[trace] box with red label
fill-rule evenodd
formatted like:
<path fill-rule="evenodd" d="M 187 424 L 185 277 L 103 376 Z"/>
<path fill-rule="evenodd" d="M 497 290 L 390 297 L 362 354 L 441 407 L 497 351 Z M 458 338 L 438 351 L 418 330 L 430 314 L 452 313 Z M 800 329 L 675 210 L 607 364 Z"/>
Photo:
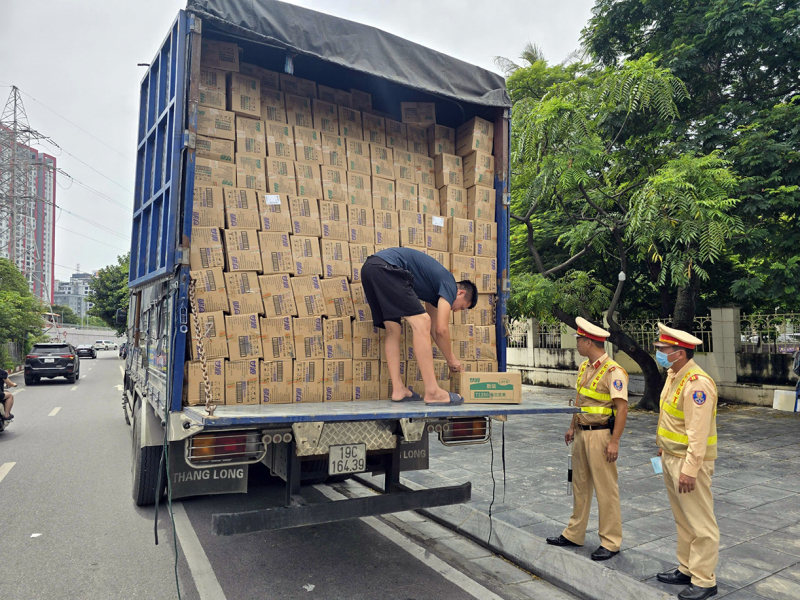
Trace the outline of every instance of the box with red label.
<path fill-rule="evenodd" d="M 286 359 L 291 359 L 295 357 L 293 323 L 294 319 L 290 316 L 262 318 L 260 323 L 262 338 L 262 347 L 265 360 Z"/>
<path fill-rule="evenodd" d="M 257 273 L 253 272 L 243 271 L 232 273 L 225 273 L 225 279 L 229 302 L 229 312 L 234 315 L 238 315 L 254 313 L 264 314 L 264 306 L 259 285 Z"/>
<path fill-rule="evenodd" d="M 231 406 L 242 405 L 254 405 L 260 403 L 260 358 L 226 362 L 225 383 L 225 405 Z"/>
<path fill-rule="evenodd" d="M 310 276 L 294 277 L 290 279 L 299 317 L 306 317 L 326 315 L 325 300 L 319 277 L 315 275 Z"/>
<path fill-rule="evenodd" d="M 323 393 L 325 402 L 351 402 L 353 398 L 353 361 L 349 359 L 343 359 L 337 360 L 325 359 L 324 364 Z"/>
<path fill-rule="evenodd" d="M 297 310 L 289 275 L 284 274 L 279 275 L 261 276 L 259 280 L 266 317 L 293 316 L 297 316 Z"/>
<path fill-rule="evenodd" d="M 294 361 L 294 372 L 292 382 L 292 387 L 294 396 L 293 400 L 300 403 L 323 402 L 323 391 L 324 363 L 322 359 L 315 359 L 313 360 L 298 360 Z"/>
<path fill-rule="evenodd" d="M 264 360 L 261 365 L 260 382 L 261 404 L 285 404 L 293 402 L 293 390 L 292 386 L 293 368 L 293 361 L 290 359 L 282 359 L 278 360 Z"/>
<path fill-rule="evenodd" d="M 197 306 L 197 312 L 202 313 L 224 311 L 228 311 L 228 303 L 224 277 L 221 267 L 201 270 L 190 271 L 190 277 L 195 283 L 195 291 Z"/>

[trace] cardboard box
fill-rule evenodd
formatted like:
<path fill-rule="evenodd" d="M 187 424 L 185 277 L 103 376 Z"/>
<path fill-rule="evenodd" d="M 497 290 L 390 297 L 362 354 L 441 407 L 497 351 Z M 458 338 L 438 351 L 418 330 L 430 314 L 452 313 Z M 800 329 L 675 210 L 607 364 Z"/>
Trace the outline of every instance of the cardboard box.
<path fill-rule="evenodd" d="M 267 151 L 266 146 L 266 137 L 264 121 L 257 119 L 248 118 L 236 115 L 236 148 L 239 153 L 256 154 L 262 156 L 266 156 Z"/>
<path fill-rule="evenodd" d="M 380 329 L 374 326 L 373 321 L 353 321 L 353 360 L 380 359 Z"/>
<path fill-rule="evenodd" d="M 323 322 L 325 345 L 325 359 L 348 359 L 352 358 L 352 330 L 350 317 L 346 317 L 327 318 Z"/>
<path fill-rule="evenodd" d="M 374 244 L 375 240 L 375 233 L 374 226 L 371 227 L 349 224 L 350 236 L 349 243 L 354 244 Z"/>
<path fill-rule="evenodd" d="M 235 146 L 234 142 L 215 138 L 197 135 L 196 140 L 196 157 L 208 159 L 216 161 L 234 163 Z"/>
<path fill-rule="evenodd" d="M 462 254 L 470 256 L 474 256 L 474 249 L 475 245 L 474 236 L 474 222 L 468 219 L 450 218 L 448 221 L 448 251 L 452 254 Z"/>
<path fill-rule="evenodd" d="M 497 257 L 497 223 L 486 221 L 475 221 L 475 255 L 482 257 Z"/>
<path fill-rule="evenodd" d="M 451 257 L 449 253 L 443 251 L 428 249 L 426 249 L 425 253 L 432 257 L 444 267 L 449 270 L 451 262 Z"/>
<path fill-rule="evenodd" d="M 495 325 L 496 321 L 496 298 L 495 294 L 478 294 L 478 301 L 473 309 L 466 311 L 472 318 L 472 322 L 476 325 L 483 326 Z"/>
<path fill-rule="evenodd" d="M 200 342 L 204 349 L 206 359 L 228 358 L 228 346 L 226 334 L 225 317 L 222 311 L 205 313 L 198 316 L 193 313 L 190 314 L 190 344 L 191 356 L 193 360 L 198 359 L 196 329 L 195 322 L 199 321 L 200 338 Z"/>
<path fill-rule="evenodd" d="M 292 247 L 289 241 L 289 234 L 285 232 L 273 233 L 265 231 L 258 231 L 258 244 L 261 248 L 261 260 L 262 272 L 266 275 L 277 273 L 289 273 L 294 274 L 294 261 L 292 258 Z"/>
<path fill-rule="evenodd" d="M 440 154 L 455 154 L 455 130 L 451 128 L 440 125 L 431 125 L 428 129 L 427 134 L 428 142 L 429 156 L 434 157 Z"/>
<path fill-rule="evenodd" d="M 373 244 L 362 244 L 350 243 L 349 247 L 351 267 L 351 274 L 350 279 L 353 284 L 361 281 L 361 269 L 368 256 L 372 255 L 375 252 Z M 361 209 L 357 207 L 348 207 L 348 210 L 353 209 L 366 211 L 369 209 Z M 372 211 L 369 210 L 370 218 L 372 218 Z M 362 302 L 356 302 L 354 298 L 354 304 L 359 304 Z"/>
<path fill-rule="evenodd" d="M 389 180 L 378 177 L 371 178 L 372 200 L 372 206 L 375 210 L 392 211 L 396 211 L 396 194 L 394 181 Z"/>
<path fill-rule="evenodd" d="M 386 140 L 385 121 L 384 117 L 364 112 L 362 115 L 362 123 L 363 139 L 371 144 L 375 144 L 381 146 L 386 146 Z"/>
<path fill-rule="evenodd" d="M 349 249 L 347 241 L 328 239 L 322 239 L 322 259 L 324 274 L 324 278 L 345 277 L 350 277 L 351 273 L 351 265 L 349 255 Z M 346 235 L 349 231 L 346 221 L 343 223 L 332 222 L 324 227 L 336 228 L 343 227 Z"/>
<path fill-rule="evenodd" d="M 353 398 L 353 360 L 331 360 L 325 359 L 324 364 L 323 393 L 325 402 L 351 402 Z"/>
<path fill-rule="evenodd" d="M 323 164 L 322 153 L 322 143 L 321 136 L 318 130 L 294 125 L 293 132 L 295 143 L 295 151 L 298 161 L 303 161 L 309 163 Z"/>
<path fill-rule="evenodd" d="M 434 215 L 429 213 L 424 215 L 425 221 L 425 234 L 426 242 L 425 247 L 429 250 L 433 250 L 448 251 L 448 218 Z"/>
<path fill-rule="evenodd" d="M 323 192 L 323 198 L 333 202 L 348 203 L 347 178 L 347 173 L 345 169 L 333 166 L 323 165 L 321 168 L 321 180 Z"/>
<path fill-rule="evenodd" d="M 461 379 L 460 377 L 454 374 L 451 378 L 451 384 L 450 391 L 456 393 L 460 395 Z M 464 370 L 464 372 L 477 372 L 477 361 L 461 361 L 462 367 Z"/>
<path fill-rule="evenodd" d="M 260 403 L 260 359 L 248 359 L 244 360 L 225 362 L 225 405 L 256 405 Z"/>
<path fill-rule="evenodd" d="M 201 40 L 201 65 L 212 68 L 230 71 L 239 71 L 239 47 L 234 43 L 230 43 L 206 39 Z"/>
<path fill-rule="evenodd" d="M 261 87 L 258 79 L 238 73 L 229 73 L 227 80 L 227 109 L 238 115 L 254 117 L 259 120 L 261 103 L 260 91 Z"/>
<path fill-rule="evenodd" d="M 364 291 L 363 284 L 359 283 L 351 283 L 350 287 L 351 289 L 351 297 L 353 301 L 354 305 L 361 304 L 367 304 L 367 300 L 366 295 Z"/>
<path fill-rule="evenodd" d="M 398 215 L 394 210 L 376 210 L 374 215 L 375 221 L 375 244 L 392 246 L 396 247 L 400 245 Z"/>
<path fill-rule="evenodd" d="M 379 399 L 390 399 L 393 391 L 393 385 L 389 375 L 388 366 L 385 361 L 382 361 L 380 368 L 380 394 Z M 407 363 L 404 361 L 400 361 L 400 371 L 404 386 L 406 382 Z"/>
<path fill-rule="evenodd" d="M 269 192 L 273 194 L 288 195 L 295 195 L 297 190 L 296 182 L 295 163 L 286 159 L 269 157 L 266 162 Z"/>
<path fill-rule="evenodd" d="M 423 127 L 412 125 L 407 125 L 408 145 L 408 150 L 409 152 L 423 156 L 428 156 L 427 130 Z"/>
<path fill-rule="evenodd" d="M 463 219 L 467 219 L 466 189 L 455 186 L 445 186 L 438 190 L 439 194 L 440 210 L 441 215 L 449 217 L 454 217 Z"/>
<path fill-rule="evenodd" d="M 362 118 L 360 110 L 350 108 L 339 105 L 339 127 L 340 133 L 343 137 L 350 138 L 357 140 L 363 140 Z"/>
<path fill-rule="evenodd" d="M 401 344 L 401 360 L 411 361 L 415 359 L 413 340 L 413 331 L 411 327 L 404 327 L 404 329 Z M 382 355 L 385 361 L 385 350 Z M 434 344 L 433 339 L 430 344 Z"/>
<path fill-rule="evenodd" d="M 371 175 L 371 166 L 369 150 L 369 143 L 357 138 L 347 137 L 345 140 L 347 152 L 347 171 Z"/>
<path fill-rule="evenodd" d="M 293 368 L 293 362 L 290 358 L 281 360 L 265 360 L 261 362 L 260 383 L 260 395 L 262 404 L 287 404 L 293 402 L 293 390 L 292 386 Z"/>
<path fill-rule="evenodd" d="M 393 169 L 396 180 L 399 184 L 402 181 L 412 184 L 416 183 L 416 173 L 413 155 L 409 152 L 397 149 L 393 150 L 394 169 Z"/>
<path fill-rule="evenodd" d="M 380 369 L 380 362 L 376 360 L 352 360 L 353 380 L 353 391 L 352 400 L 357 401 L 377 400 L 380 399 L 380 381 L 379 377 Z"/>
<path fill-rule="evenodd" d="M 418 211 L 425 214 L 430 214 L 438 216 L 441 216 L 438 190 L 433 186 L 417 184 L 418 190 Z"/>
<path fill-rule="evenodd" d="M 336 240 L 342 240 L 346 242 L 349 238 L 348 217 L 348 205 L 329 201 L 323 200 L 319 202 L 320 208 L 320 217 L 322 228 L 322 236 L 323 240 L 327 239 Z M 348 254 L 346 250 L 345 254 Z"/>
<path fill-rule="evenodd" d="M 404 151 L 408 151 L 407 129 L 407 125 L 397 121 L 386 119 L 385 123 L 386 143 L 387 146 L 396 150 Z"/>
<path fill-rule="evenodd" d="M 338 108 L 337 104 L 317 99 L 312 99 L 313 127 L 321 133 L 328 133 L 337 136 L 339 135 Z"/>
<path fill-rule="evenodd" d="M 289 94 L 310 98 L 317 98 L 317 86 L 316 82 L 310 80 L 297 77 L 283 73 L 281 73 L 279 78 L 281 91 L 288 95 Z"/>
<path fill-rule="evenodd" d="M 258 242 L 257 230 L 253 229 L 238 229 L 234 230 L 225 230 L 225 253 L 227 272 L 242 271 L 251 271 L 262 272 L 262 268 L 260 248 Z"/>
<path fill-rule="evenodd" d="M 355 320 L 359 322 L 369 321 L 373 321 L 371 310 L 368 304 L 354 304 Z"/>
<path fill-rule="evenodd" d="M 404 247 L 413 247 L 421 250 L 425 250 L 425 242 L 424 221 L 423 214 L 414 212 L 401 210 L 399 213 L 400 239 L 400 245 Z"/>
<path fill-rule="evenodd" d="M 292 234 L 296 236 L 306 236 L 318 238 L 321 237 L 321 229 L 318 199 L 305 197 L 291 196 L 289 198 L 290 213 L 292 218 Z"/>
<path fill-rule="evenodd" d="M 253 64 L 245 63 L 240 63 L 239 67 L 239 72 L 245 75 L 253 77 L 259 80 L 263 95 L 264 88 L 275 91 L 280 90 L 280 84 L 279 80 L 280 74 L 276 72 L 265 69 Z"/>
<path fill-rule="evenodd" d="M 459 360 L 472 361 L 476 360 L 475 346 L 474 325 L 470 323 L 466 324 L 450 324 L 450 332 L 452 344 L 452 350 Z"/>
<path fill-rule="evenodd" d="M 459 374 L 461 395 L 466 403 L 485 404 L 522 404 L 521 373 L 505 373 L 467 372 Z"/>
<path fill-rule="evenodd" d="M 200 361 L 185 362 L 185 380 L 184 385 L 185 403 L 190 406 L 206 404 L 206 397 L 205 380 L 203 376 L 202 365 Z M 206 369 L 210 385 L 210 400 L 211 404 L 223 405 L 225 401 L 225 361 L 222 359 L 206 360 Z"/>
<path fill-rule="evenodd" d="M 295 165 L 297 188 L 297 195 L 312 198 L 321 198 L 323 194 L 320 168 L 318 164 L 298 161 Z"/>
<path fill-rule="evenodd" d="M 270 89 L 265 89 L 262 84 L 261 95 L 261 117 L 267 127 L 271 123 L 279 125 L 287 125 L 287 115 L 285 105 L 285 100 L 283 92 Z"/>
<path fill-rule="evenodd" d="M 259 283 L 266 317 L 297 316 L 297 310 L 293 291 L 288 274 L 277 274 L 279 275 L 259 276 Z"/>
<path fill-rule="evenodd" d="M 225 255 L 223 247 L 221 228 L 216 227 L 193 227 L 190 245 L 190 269 L 195 271 L 209 268 L 224 267 L 225 263 Z"/>
<path fill-rule="evenodd" d="M 395 177 L 394 172 L 394 161 L 393 150 L 389 148 L 375 144 L 369 144 L 370 149 L 371 171 L 373 178 L 377 177 L 382 179 L 394 181 Z"/>
<path fill-rule="evenodd" d="M 236 167 L 233 163 L 225 161 L 217 161 L 204 158 L 196 158 L 195 171 L 195 183 L 200 185 L 223 186 L 236 186 Z"/>
<path fill-rule="evenodd" d="M 372 110 L 372 98 L 371 94 L 350 87 L 350 91 L 352 102 L 352 107 L 357 110 Z"/>
<path fill-rule="evenodd" d="M 254 272 L 243 271 L 234 273 L 225 273 L 225 282 L 228 293 L 229 307 L 229 312 L 233 315 L 238 315 L 255 313 L 264 314 L 264 306 L 258 279 L 258 275 Z"/>
<path fill-rule="evenodd" d="M 322 142 L 323 165 L 346 170 L 347 166 L 345 140 L 342 136 L 323 133 L 321 134 Z"/>
<path fill-rule="evenodd" d="M 477 372 L 494 373 L 498 372 L 498 361 L 477 361 Z"/>
<path fill-rule="evenodd" d="M 497 259 L 489 257 L 476 257 L 476 279 L 475 283 L 478 289 L 479 294 L 497 293 Z"/>
<path fill-rule="evenodd" d="M 474 281 L 476 270 L 476 262 L 474 256 L 467 256 L 459 254 L 451 254 L 451 262 L 449 268 L 449 270 L 457 281 L 467 280 Z"/>
<path fill-rule="evenodd" d="M 295 273 L 298 276 L 317 276 L 323 273 L 322 267 L 320 245 L 319 239 L 316 237 L 292 235 L 290 240 Z"/>
<path fill-rule="evenodd" d="M 486 152 L 476 151 L 465 156 L 463 162 L 464 182 L 464 186 L 469 187 L 479 185 L 489 187 L 494 186 L 494 159 L 492 155 Z"/>
<path fill-rule="evenodd" d="M 258 194 L 259 200 L 259 212 L 261 229 L 265 232 L 276 233 L 288 233 L 292 231 L 291 215 L 288 200 L 288 195 L 284 194 L 260 193 Z"/>
<path fill-rule="evenodd" d="M 407 363 L 406 385 L 410 390 L 418 393 L 424 396 L 425 386 L 417 361 L 411 360 Z M 434 360 L 433 363 L 437 384 L 445 390 L 450 390 L 450 375 L 449 368 L 445 360 Z"/>
<path fill-rule="evenodd" d="M 487 360 L 498 360 L 496 344 L 496 328 L 493 324 L 492 326 L 474 326 L 476 351 L 476 360 L 486 361 Z"/>
<path fill-rule="evenodd" d="M 283 159 L 294 162 L 296 158 L 294 143 L 293 129 L 289 126 L 267 121 L 265 125 L 266 133 L 267 154 L 270 158 L 279 159 Z"/>
<path fill-rule="evenodd" d="M 283 316 L 281 317 L 272 317 L 260 319 L 263 352 L 265 360 L 288 359 L 295 358 L 294 340 L 293 323 L 294 319 L 290 316 Z"/>
<path fill-rule="evenodd" d="M 190 276 L 191 280 L 195 281 L 195 290 L 198 313 L 216 312 L 228 310 L 228 298 L 223 273 L 221 268 L 212 268 L 202 270 L 190 271 Z"/>
<path fill-rule="evenodd" d="M 318 97 L 321 101 L 336 105 L 342 105 L 348 107 L 352 107 L 352 97 L 350 93 L 342 90 L 325 86 L 319 84 L 317 85 Z"/>
<path fill-rule="evenodd" d="M 322 381 L 324 374 L 324 364 L 322 359 L 317 359 L 313 360 L 300 360 L 294 361 L 294 371 L 292 383 L 294 402 L 307 403 L 312 403 L 323 402 L 323 385 Z"/>
<path fill-rule="evenodd" d="M 495 222 L 495 191 L 492 187 L 474 186 L 467 189 L 467 200 L 468 218 L 475 220 L 483 220 Z"/>
<path fill-rule="evenodd" d="M 348 204 L 372 208 L 372 196 L 371 179 L 369 176 L 362 173 L 347 171 Z"/>
<path fill-rule="evenodd" d="M 231 361 L 252 359 L 263 357 L 259 317 L 257 313 L 238 315 L 229 315 L 225 317 L 228 347 L 228 353 Z"/>
<path fill-rule="evenodd" d="M 356 226 L 374 228 L 374 209 L 356 205 L 348 205 L 347 208 L 349 225 Z"/>
<path fill-rule="evenodd" d="M 324 358 L 325 354 L 323 319 L 319 316 L 295 318 L 294 321 L 295 353 L 299 360 L 318 359 Z"/>
<path fill-rule="evenodd" d="M 436 178 L 435 159 L 421 154 L 416 154 L 412 153 L 415 169 L 416 183 L 426 186 L 436 187 Z"/>
<path fill-rule="evenodd" d="M 470 153 L 477 150 L 483 151 L 491 154 L 493 149 L 494 125 L 490 122 L 478 117 L 477 116 L 456 129 L 456 154 L 460 156 L 465 156 Z"/>
<path fill-rule="evenodd" d="M 413 212 L 417 212 L 419 207 L 418 198 L 418 188 L 417 184 L 407 182 L 398 180 L 396 184 L 396 207 L 399 211 L 401 210 Z"/>
<path fill-rule="evenodd" d="M 342 276 L 321 280 L 320 284 L 323 292 L 326 306 L 326 314 L 332 317 L 350 317 L 354 316 L 354 311 L 349 284 L 346 277 Z"/>
<path fill-rule="evenodd" d="M 260 229 L 260 217 L 258 203 L 258 194 L 256 190 L 241 188 L 236 188 L 224 187 L 224 193 L 225 209 L 227 225 L 228 229 Z"/>
<path fill-rule="evenodd" d="M 193 228 L 202 227 L 213 227 L 224 228 L 225 224 L 225 218 L 223 192 L 223 188 L 216 186 L 204 186 L 196 184 L 193 191 L 192 222 Z"/>
<path fill-rule="evenodd" d="M 325 300 L 319 276 L 315 274 L 314 275 L 294 277 L 290 279 L 299 316 L 304 317 L 327 315 Z M 297 329 L 294 334 L 297 335 Z"/>
<path fill-rule="evenodd" d="M 435 179 L 437 188 L 441 188 L 445 186 L 456 186 L 463 187 L 463 163 L 461 157 L 449 154 L 439 154 L 434 159 Z"/>
<path fill-rule="evenodd" d="M 436 123 L 435 112 L 435 103 L 417 102 L 401 102 L 401 108 L 402 122 L 408 124 L 428 127 Z"/>
<path fill-rule="evenodd" d="M 266 158 L 262 156 L 240 153 L 236 152 L 236 186 L 240 188 L 246 188 L 261 191 L 268 191 L 267 183 L 266 164 Z"/>
<path fill-rule="evenodd" d="M 226 110 L 226 72 L 208 67 L 201 67 L 200 71 L 199 90 L 200 95 L 198 104 L 223 110 Z"/>
<path fill-rule="evenodd" d="M 234 113 L 219 109 L 199 105 L 198 110 L 197 135 L 223 139 L 231 141 L 235 141 L 235 117 Z"/>

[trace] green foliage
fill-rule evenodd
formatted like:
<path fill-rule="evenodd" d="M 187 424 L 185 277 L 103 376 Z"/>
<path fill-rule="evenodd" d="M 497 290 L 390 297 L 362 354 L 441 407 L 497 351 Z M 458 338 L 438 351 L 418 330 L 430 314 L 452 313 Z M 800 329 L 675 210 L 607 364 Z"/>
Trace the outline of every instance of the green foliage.
<path fill-rule="evenodd" d="M 116 265 L 111 265 L 100 270 L 97 276 L 90 281 L 90 292 L 87 298 L 89 302 L 93 303 L 93 307 L 89 310 L 89 314 L 102 320 L 105 325 L 114 329 L 121 335 L 125 332 L 125 325 L 119 326 L 115 324 L 116 310 L 121 309 L 127 309 L 129 300 L 127 283 L 128 279 L 130 257 L 129 253 L 124 256 L 120 256 Z"/>
<path fill-rule="evenodd" d="M 563 277 L 556 279 L 548 279 L 537 273 L 525 273 L 512 278 L 513 292 L 507 306 L 509 316 L 513 319 L 521 319 L 529 317 L 535 317 L 544 322 L 553 321 L 552 308 L 557 306 L 569 314 L 578 315 L 582 308 L 592 314 L 599 315 L 606 309 L 612 294 L 610 289 L 597 282 L 594 272 L 569 271 Z"/>
<path fill-rule="evenodd" d="M 23 295 L 30 295 L 29 286 L 25 278 L 22 274 L 10 260 L 4 258 L 0 258 L 0 291 L 14 292 Z"/>
<path fill-rule="evenodd" d="M 53 313 L 61 315 L 61 320 L 63 324 L 78 324 L 80 320 L 78 316 L 72 310 L 72 309 L 65 305 L 52 304 L 52 311 Z"/>

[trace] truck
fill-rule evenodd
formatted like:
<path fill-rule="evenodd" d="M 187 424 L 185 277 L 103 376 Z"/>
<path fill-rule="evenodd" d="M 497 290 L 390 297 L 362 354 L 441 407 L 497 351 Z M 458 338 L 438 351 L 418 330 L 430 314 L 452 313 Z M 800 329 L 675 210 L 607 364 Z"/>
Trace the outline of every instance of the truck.
<path fill-rule="evenodd" d="M 575 409 L 525 401 L 520 404 L 471 404 L 435 406 L 386 400 L 250 405 L 185 405 L 183 395 L 191 334 L 190 257 L 193 223 L 191 218 L 195 183 L 201 49 L 204 41 L 233 42 L 263 68 L 342 89 L 352 88 L 372 94 L 376 112 L 398 120 L 400 102 L 434 104 L 437 123 L 455 128 L 477 116 L 494 124 L 494 198 L 498 240 L 495 314 L 498 372 L 506 371 L 505 309 L 509 291 L 510 101 L 503 77 L 375 28 L 273 0 L 190 0 L 175 20 L 141 82 L 129 286 L 129 308 L 117 317 L 126 322 L 128 343 L 122 401 L 126 419 L 132 427 L 132 497 L 138 506 L 157 503 L 166 492 L 173 498 L 247 492 L 249 470 L 260 462 L 285 483 L 285 503 L 242 513 L 214 514 L 211 529 L 220 535 L 293 527 L 470 501 L 471 484 L 415 491 L 399 483 L 402 471 L 428 468 L 428 447 L 431 436 L 448 446 L 485 443 L 491 438 L 492 422 L 521 414 L 569 412 Z M 321 504 L 303 498 L 301 484 L 338 481 L 362 472 L 384 473 L 384 494 Z"/>

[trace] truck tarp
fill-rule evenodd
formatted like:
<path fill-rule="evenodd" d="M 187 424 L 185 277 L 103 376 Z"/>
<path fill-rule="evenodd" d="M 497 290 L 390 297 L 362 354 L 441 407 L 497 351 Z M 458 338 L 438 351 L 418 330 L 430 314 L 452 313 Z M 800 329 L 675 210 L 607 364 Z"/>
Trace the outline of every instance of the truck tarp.
<path fill-rule="evenodd" d="M 460 101 L 485 106 L 510 107 L 511 103 L 504 80 L 501 76 L 375 28 L 308 9 L 273 0 L 188 0 L 187 10 L 210 22 L 222 32 L 288 49 L 299 54 L 305 54 L 421 91 Z"/>

